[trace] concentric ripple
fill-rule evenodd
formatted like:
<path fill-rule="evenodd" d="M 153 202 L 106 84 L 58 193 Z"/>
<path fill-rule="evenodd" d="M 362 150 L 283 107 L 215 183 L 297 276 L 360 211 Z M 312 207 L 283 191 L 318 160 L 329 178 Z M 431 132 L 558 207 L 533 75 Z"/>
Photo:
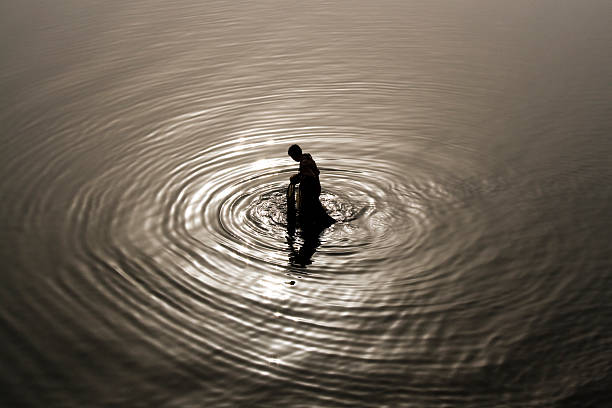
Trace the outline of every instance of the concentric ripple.
<path fill-rule="evenodd" d="M 36 7 L 1 5 L 5 33 L 0 111 L 3 144 L 0 181 L 4 271 L 0 291 L 1 406 L 64 407 L 433 407 L 466 406 L 551 407 L 576 398 L 585 407 L 607 393 L 611 368 L 609 221 L 610 142 L 609 85 L 609 24 L 604 3 L 543 2 L 539 5 L 480 1 L 467 5 L 454 2 L 284 2 L 176 1 L 132 2 L 37 2 Z M 321 171 L 322 203 L 338 222 L 315 237 L 287 231 L 285 191 L 298 165 L 287 156 L 287 148 L 296 142 L 313 155 Z"/>
<path fill-rule="evenodd" d="M 457 226 L 444 225 L 445 215 L 462 198 L 442 186 L 452 182 L 451 170 L 443 170 L 434 178 L 421 154 L 424 141 L 401 144 L 385 161 L 375 153 L 385 135 L 372 139 L 367 128 L 279 128 L 275 131 L 238 131 L 202 147 L 196 137 L 202 116 L 195 114 L 173 119 L 137 144 L 113 152 L 114 162 L 78 190 L 69 210 L 73 216 L 65 238 L 74 251 L 74 259 L 52 292 L 68 299 L 74 309 L 85 310 L 85 298 L 73 295 L 77 287 L 90 291 L 87 299 L 97 299 L 98 307 L 108 309 L 107 318 L 128 329 L 135 338 L 146 338 L 145 354 L 161 355 L 164 360 L 190 361 L 204 358 L 208 363 L 180 374 L 186 376 L 211 370 L 220 374 L 239 370 L 256 375 L 254 382 L 261 385 L 269 375 L 278 380 L 302 371 L 305 392 L 323 387 L 333 394 L 338 376 L 361 386 L 370 373 L 382 369 L 391 374 L 397 356 L 419 351 L 416 342 L 439 331 L 440 321 L 422 319 L 430 313 L 452 307 L 454 300 L 442 291 L 449 280 L 442 267 L 460 248 L 449 253 L 432 240 L 444 241 L 451 238 Z M 286 154 L 287 147 L 296 141 L 313 154 L 321 170 L 322 202 L 338 223 L 323 232 L 315 243 L 287 233 L 285 214 L 285 193 L 289 177 L 298 167 Z M 439 357 L 427 363 L 434 372 L 438 358 L 460 362 L 471 352 L 439 351 Z M 421 326 L 406 343 L 406 313 L 421 316 L 412 322 Z M 467 222 L 473 212 L 456 213 L 456 223 Z M 397 158 L 409 158 L 413 163 L 410 174 Z M 156 134 L 173 135 L 173 143 L 164 143 Z M 346 361 L 337 368 L 325 356 Z M 322 371 L 329 377 L 308 380 Z M 351 393 L 338 398 L 354 400 Z M 336 147 L 351 144 L 347 151 Z M 74 269 L 81 271 L 75 281 Z M 471 245 L 468 240 L 455 245 Z M 472 238 L 479 232 L 472 227 Z"/>

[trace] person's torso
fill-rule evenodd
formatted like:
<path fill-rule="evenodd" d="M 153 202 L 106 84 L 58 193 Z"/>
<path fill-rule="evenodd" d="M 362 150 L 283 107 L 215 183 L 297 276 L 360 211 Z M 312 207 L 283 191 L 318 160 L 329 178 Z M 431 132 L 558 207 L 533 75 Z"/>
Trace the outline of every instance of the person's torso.
<path fill-rule="evenodd" d="M 299 170 L 302 175 L 308 177 L 312 177 L 318 180 L 319 173 L 320 173 L 317 166 L 315 162 L 312 158 L 310 154 L 305 153 L 300 161 L 300 166 Z"/>

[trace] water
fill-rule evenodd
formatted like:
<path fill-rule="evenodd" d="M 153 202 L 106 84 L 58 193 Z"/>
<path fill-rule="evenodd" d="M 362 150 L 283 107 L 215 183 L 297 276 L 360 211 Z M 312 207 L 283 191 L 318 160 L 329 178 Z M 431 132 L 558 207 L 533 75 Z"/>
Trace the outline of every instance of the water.
<path fill-rule="evenodd" d="M 8 407 L 493 407 L 606 406 L 612 375 L 612 278 L 610 257 L 612 154 L 612 3 L 605 1 L 388 1 L 376 2 L 194 1 L 105 2 L 64 0 L 45 2 L 28 0 L 0 4 L 0 69 L 1 191 L 0 405 Z M 339 222 L 314 241 L 286 234 L 285 188 L 297 165 L 285 153 L 293 142 L 312 154 L 321 170 L 322 202 Z"/>

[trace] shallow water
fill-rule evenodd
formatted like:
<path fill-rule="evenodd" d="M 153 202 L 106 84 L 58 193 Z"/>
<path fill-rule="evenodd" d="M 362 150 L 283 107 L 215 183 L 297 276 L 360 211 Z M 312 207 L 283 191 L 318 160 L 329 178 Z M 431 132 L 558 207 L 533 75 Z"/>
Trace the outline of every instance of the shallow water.
<path fill-rule="evenodd" d="M 612 154 L 612 3 L 605 1 L 392 1 L 372 2 L 194 1 L 104 2 L 65 0 L 47 2 L 27 1 L 0 4 L 0 86 L 2 267 L 0 293 L 0 406 L 65 407 L 341 407 L 502 407 L 605 406 L 612 377 L 612 283 L 610 255 Z M 321 170 L 323 206 L 339 221 L 314 241 L 286 234 L 285 189 L 297 166 L 285 153 L 293 142 L 312 154 Z"/>

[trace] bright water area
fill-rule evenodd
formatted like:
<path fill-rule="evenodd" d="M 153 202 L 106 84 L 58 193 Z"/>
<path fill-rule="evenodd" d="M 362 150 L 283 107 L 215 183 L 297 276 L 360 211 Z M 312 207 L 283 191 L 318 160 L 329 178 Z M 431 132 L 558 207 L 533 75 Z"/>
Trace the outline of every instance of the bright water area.
<path fill-rule="evenodd" d="M 20 0 L 0 4 L 0 257 L 0 406 L 9 407 L 606 407 L 612 382 L 612 164 L 612 1 L 600 0 L 195 1 Z M 286 234 L 285 189 L 297 166 L 285 153 L 293 142 L 312 154 L 321 170 L 322 202 L 338 222 L 314 241 Z"/>

